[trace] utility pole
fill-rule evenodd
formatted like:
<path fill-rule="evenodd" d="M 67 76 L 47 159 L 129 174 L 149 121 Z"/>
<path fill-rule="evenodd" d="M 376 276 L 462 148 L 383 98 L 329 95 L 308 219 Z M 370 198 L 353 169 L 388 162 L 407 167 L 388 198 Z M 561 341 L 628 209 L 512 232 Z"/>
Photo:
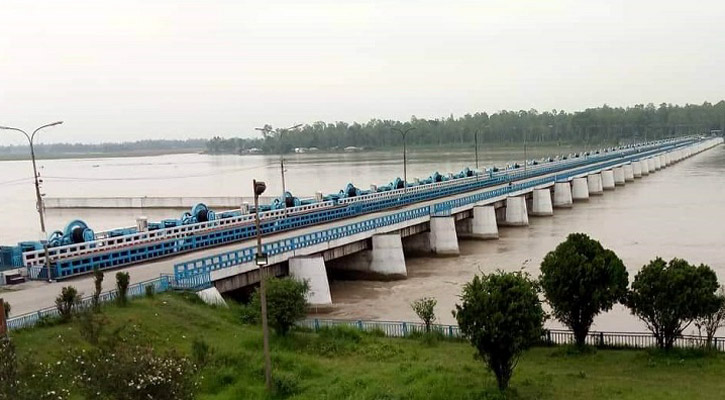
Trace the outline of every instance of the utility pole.
<path fill-rule="evenodd" d="M 283 128 L 273 129 L 270 125 L 266 125 L 262 128 L 256 128 L 254 129 L 264 133 L 266 137 L 270 132 L 275 132 L 280 142 L 278 149 L 280 157 L 281 176 L 282 192 L 282 198 L 281 196 L 282 207 L 286 214 L 286 186 L 285 177 L 284 158 L 283 154 L 282 143 L 283 135 L 287 132 L 298 128 L 302 126 L 302 124 L 298 124 L 287 128 Z"/>
<path fill-rule="evenodd" d="M 479 129 L 476 129 L 475 134 L 474 132 L 475 151 L 475 167 L 477 171 L 479 167 L 478 148 L 478 137 Z"/>
<path fill-rule="evenodd" d="M 404 193 L 408 192 L 407 191 L 407 187 L 408 183 L 407 178 L 407 162 L 406 141 L 406 137 L 409 132 L 415 130 L 415 127 L 409 127 L 405 129 L 401 129 L 393 127 L 391 127 L 391 131 L 392 130 L 398 133 L 402 136 L 403 142 L 403 155 L 404 177 Z"/>
<path fill-rule="evenodd" d="M 0 130 L 11 130 L 20 132 L 25 136 L 28 141 L 31 153 L 31 157 L 33 169 L 36 200 L 36 207 L 39 214 L 40 225 L 43 239 L 44 237 L 43 246 L 45 255 L 45 259 L 48 276 L 48 282 L 52 282 L 51 266 L 48 251 L 47 235 L 44 214 L 44 206 L 42 196 L 40 192 L 39 174 L 38 174 L 34 149 L 34 140 L 37 133 L 42 129 L 62 124 L 64 121 L 58 121 L 38 127 L 31 135 L 26 132 L 18 128 L 0 126 Z"/>
<path fill-rule="evenodd" d="M 266 291 L 266 267 L 268 263 L 268 259 L 267 254 L 263 253 L 261 238 L 262 236 L 260 227 L 259 204 L 258 198 L 266 189 L 266 185 L 264 182 L 253 180 L 255 212 L 256 235 L 257 243 L 257 250 L 255 258 L 255 264 L 259 267 L 260 283 L 260 297 L 262 318 L 263 340 L 263 348 L 265 364 L 265 384 L 268 391 L 272 391 L 271 368 L 271 361 L 269 343 L 269 333 L 267 312 Z"/>

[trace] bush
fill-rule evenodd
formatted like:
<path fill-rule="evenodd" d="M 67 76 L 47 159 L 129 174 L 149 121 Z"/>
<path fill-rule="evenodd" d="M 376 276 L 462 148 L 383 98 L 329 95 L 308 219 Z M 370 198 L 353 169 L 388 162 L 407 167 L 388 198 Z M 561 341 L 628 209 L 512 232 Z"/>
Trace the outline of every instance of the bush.
<path fill-rule="evenodd" d="M 104 329 L 108 322 L 103 316 L 91 311 L 87 311 L 80 313 L 79 320 L 80 333 L 81 337 L 93 345 L 97 345 L 98 344 Z"/>
<path fill-rule="evenodd" d="M 16 351 L 13 343 L 6 337 L 0 337 L 0 399 L 4 400 L 8 400 L 17 398 L 18 386 L 18 365 Z"/>
<path fill-rule="evenodd" d="M 508 273 L 499 271 L 491 274 L 478 276 L 464 286 L 461 298 L 463 304 L 457 305 L 454 313 L 462 333 L 478 351 L 496 377 L 499 389 L 503 391 L 507 388 L 514 369 L 522 352 L 540 340 L 542 332 L 545 315 L 538 297 L 537 287 L 527 274 L 520 272 Z"/>
<path fill-rule="evenodd" d="M 155 286 L 152 284 L 145 286 L 145 296 L 148 298 L 153 298 L 155 295 Z"/>
<path fill-rule="evenodd" d="M 430 333 L 432 323 L 436 320 L 434 309 L 438 301 L 434 298 L 423 297 L 411 303 L 411 306 L 414 311 L 423 322 L 425 325 L 426 332 Z"/>
<path fill-rule="evenodd" d="M 123 400 L 148 399 L 165 400 L 194 399 L 198 385 L 196 379 L 196 369 L 190 360 L 172 352 L 157 356 L 150 348 L 135 346 L 124 346 L 113 348 L 97 348 L 77 354 L 72 358 L 74 367 L 77 371 L 76 381 L 79 382 L 81 390 L 90 398 L 97 398 Z"/>
<path fill-rule="evenodd" d="M 99 313 L 100 309 L 100 295 L 102 291 L 102 283 L 104 278 L 104 274 L 98 267 L 94 267 L 93 271 L 94 283 L 94 292 L 92 296 L 92 306 L 94 311 Z"/>
<path fill-rule="evenodd" d="M 288 397 L 296 394 L 301 391 L 300 382 L 300 378 L 296 375 L 288 373 L 281 371 L 277 371 L 273 376 L 273 383 L 274 389 L 277 394 L 282 397 Z"/>
<path fill-rule="evenodd" d="M 684 260 L 675 258 L 668 263 L 658 257 L 640 270 L 636 276 L 627 295 L 626 302 L 632 313 L 642 319 L 656 338 L 658 347 L 669 350 L 673 347 L 674 342 L 694 320 L 716 312 L 720 306 L 720 300 L 715 292 L 718 288 L 717 278 L 713 270 L 706 265 L 694 266 Z"/>
<path fill-rule="evenodd" d="M 628 274 L 624 265 L 614 252 L 605 248 L 597 241 L 584 234 L 575 233 L 569 235 L 567 239 L 546 255 L 541 265 L 541 275 L 539 280 L 545 296 L 552 308 L 554 316 L 573 331 L 577 345 L 584 346 L 585 340 L 596 315 L 609 310 L 627 294 Z"/>
<path fill-rule="evenodd" d="M 12 309 L 10 303 L 3 301 L 3 311 L 6 319 L 10 317 L 11 309 Z"/>
<path fill-rule="evenodd" d="M 124 306 L 128 303 L 128 289 L 130 281 L 130 276 L 128 272 L 118 272 L 116 275 L 117 299 L 119 305 Z"/>
<path fill-rule="evenodd" d="M 65 322 L 71 319 L 73 313 L 79 304 L 81 300 L 81 296 L 73 286 L 67 286 L 62 288 L 61 293 L 55 300 L 56 307 L 60 315 L 61 320 Z"/>
<path fill-rule="evenodd" d="M 300 281 L 290 278 L 268 278 L 265 283 L 266 291 L 268 322 L 278 335 L 286 335 L 296 322 L 306 316 L 307 306 L 306 296 L 309 291 L 309 286 L 307 282 Z M 260 291 L 256 289 L 249 306 L 243 309 L 241 317 L 244 322 L 259 322 L 261 319 L 261 308 Z"/>

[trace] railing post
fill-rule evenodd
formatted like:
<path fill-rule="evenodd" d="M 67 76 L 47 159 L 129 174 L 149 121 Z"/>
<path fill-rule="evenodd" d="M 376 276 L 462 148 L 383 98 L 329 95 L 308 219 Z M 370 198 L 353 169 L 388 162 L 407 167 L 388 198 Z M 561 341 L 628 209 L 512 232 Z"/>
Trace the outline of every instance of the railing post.
<path fill-rule="evenodd" d="M 449 325 L 448 328 L 449 337 L 452 338 L 453 336 L 453 329 L 452 325 Z"/>
<path fill-rule="evenodd" d="M 603 332 L 600 332 L 599 335 L 599 345 L 600 347 L 604 347 L 604 337 Z"/>
<path fill-rule="evenodd" d="M 316 317 L 314 320 L 314 328 L 316 332 L 318 332 L 320 328 L 319 323 L 319 321 Z"/>
<path fill-rule="evenodd" d="M 363 324 L 361 320 L 358 320 L 357 323 L 358 328 L 361 332 L 363 329 Z"/>
<path fill-rule="evenodd" d="M 552 331 L 548 330 L 546 332 L 547 337 L 547 341 L 549 345 L 550 345 L 554 344 L 552 343 L 551 332 Z"/>
<path fill-rule="evenodd" d="M 406 337 L 407 335 L 407 326 L 406 322 L 403 322 L 402 324 L 403 336 Z"/>

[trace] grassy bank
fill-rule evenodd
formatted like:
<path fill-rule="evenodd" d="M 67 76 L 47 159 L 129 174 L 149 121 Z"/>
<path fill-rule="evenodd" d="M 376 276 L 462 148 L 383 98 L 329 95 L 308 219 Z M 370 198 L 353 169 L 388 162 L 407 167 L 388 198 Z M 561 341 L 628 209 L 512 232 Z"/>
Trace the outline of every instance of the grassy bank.
<path fill-rule="evenodd" d="M 275 396 L 302 399 L 464 399 L 499 398 L 494 378 L 474 356 L 473 348 L 468 343 L 440 341 L 429 343 L 412 339 L 391 339 L 362 334 L 349 330 L 331 330 L 319 334 L 297 332 L 285 338 L 272 337 L 274 375 L 286 393 Z M 570 354 L 565 347 L 534 348 L 522 358 L 514 375 L 509 399 L 720 399 L 725 391 L 725 355 L 698 356 L 682 353 L 667 355 L 644 351 L 624 350 L 599 350 L 586 355 Z M 240 325 L 238 308 L 214 308 L 187 300 L 178 295 L 168 294 L 134 301 L 126 309 L 110 305 L 103 310 L 109 321 L 106 332 L 121 328 L 141 341 L 149 342 L 159 351 L 174 349 L 190 355 L 192 339 L 201 338 L 211 346 L 210 361 L 203 371 L 199 399 L 234 399 L 265 398 L 261 349 L 261 334 L 259 328 Z M 90 346 L 81 338 L 79 322 L 12 333 L 20 358 L 31 357 L 39 361 L 54 361 L 62 356 L 69 347 L 84 348 Z"/>

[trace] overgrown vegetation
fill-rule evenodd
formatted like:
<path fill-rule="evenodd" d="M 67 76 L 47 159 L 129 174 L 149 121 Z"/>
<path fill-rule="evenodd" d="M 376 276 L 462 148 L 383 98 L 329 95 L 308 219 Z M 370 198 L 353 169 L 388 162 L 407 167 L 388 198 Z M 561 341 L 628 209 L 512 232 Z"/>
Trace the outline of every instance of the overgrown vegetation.
<path fill-rule="evenodd" d="M 92 307 L 94 312 L 100 312 L 100 297 L 102 290 L 102 283 L 104 278 L 104 274 L 98 267 L 94 267 L 93 271 L 94 283 L 94 292 L 92 296 Z"/>
<path fill-rule="evenodd" d="M 66 286 L 61 289 L 61 293 L 56 297 L 55 302 L 56 307 L 62 321 L 69 321 L 81 300 L 81 295 L 74 286 Z"/>
<path fill-rule="evenodd" d="M 122 306 L 126 305 L 128 301 L 128 289 L 130 281 L 130 277 L 128 272 L 117 272 L 116 275 L 117 302 Z"/>
<path fill-rule="evenodd" d="M 272 277 L 267 279 L 266 284 L 266 291 L 268 322 L 278 335 L 286 335 L 296 322 L 304 318 L 307 311 L 307 304 L 306 297 L 310 287 L 306 281 L 301 281 L 291 278 L 276 278 Z M 259 323 L 261 320 L 261 302 L 259 289 L 257 289 L 253 295 L 250 304 L 243 309 L 241 317 L 242 321 L 250 323 Z"/>

